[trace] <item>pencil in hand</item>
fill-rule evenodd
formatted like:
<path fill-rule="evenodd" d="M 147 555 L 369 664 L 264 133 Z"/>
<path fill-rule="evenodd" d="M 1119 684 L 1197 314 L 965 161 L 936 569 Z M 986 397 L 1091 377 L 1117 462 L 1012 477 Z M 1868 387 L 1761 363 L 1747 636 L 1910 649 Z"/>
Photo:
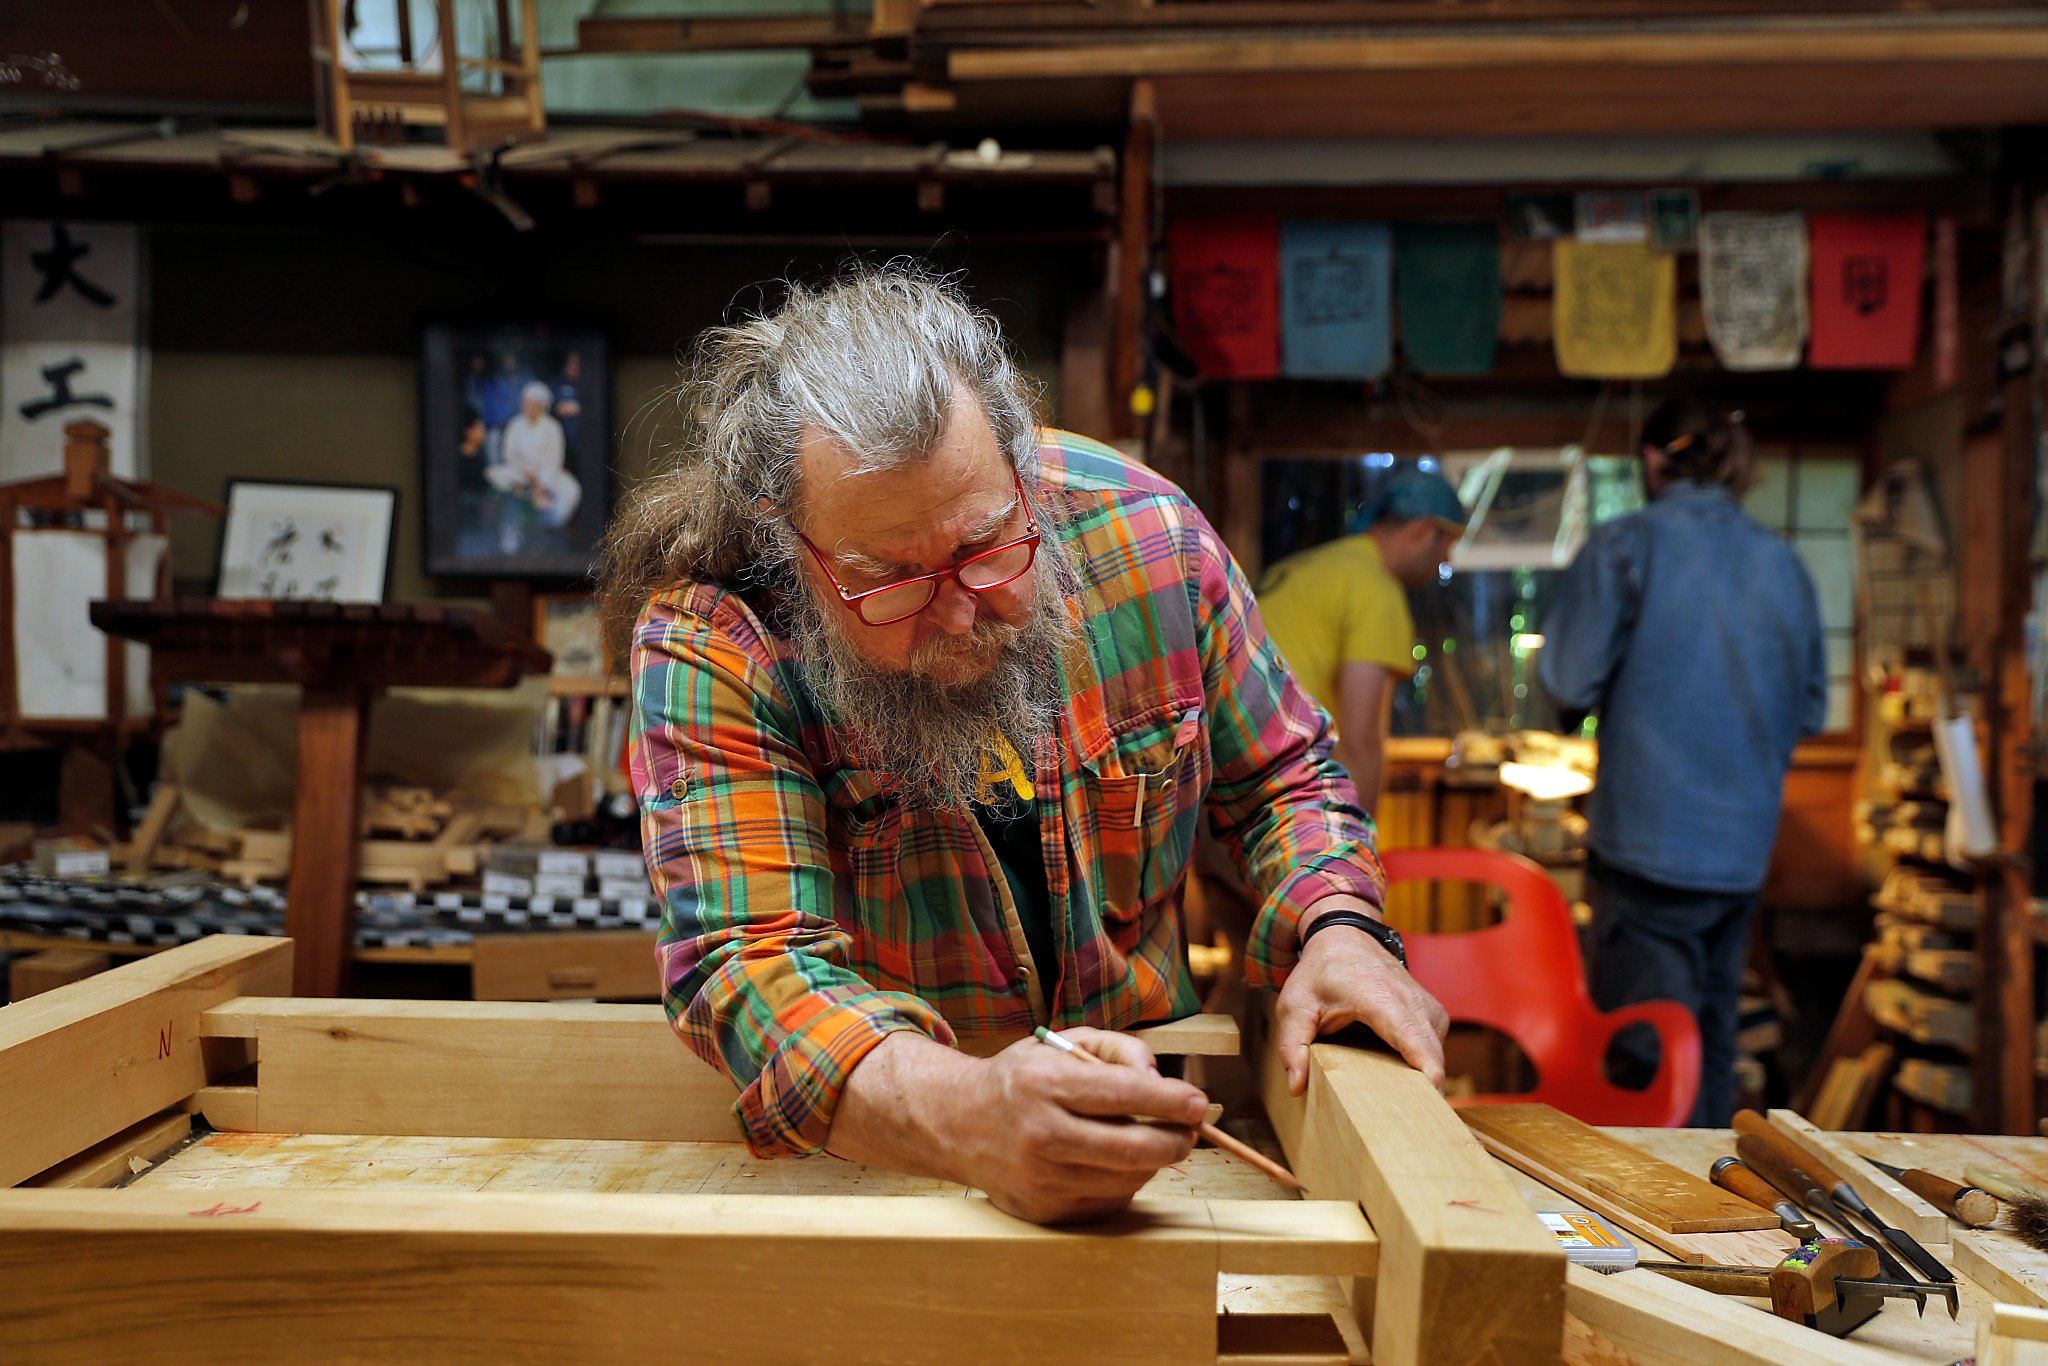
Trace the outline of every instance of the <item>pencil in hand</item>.
<path fill-rule="evenodd" d="M 1205 1122 L 1194 1127 L 1199 1137 L 1283 1185 L 1304 1195 L 1308 1194 L 1308 1188 L 1286 1168 L 1273 1161 L 1249 1145 L 1225 1133 L 1212 1124 Z M 1056 1031 L 1040 1025 L 1033 1034 L 1039 1042 L 1086 1061 L 1113 1065 L 1078 1045 Z"/>

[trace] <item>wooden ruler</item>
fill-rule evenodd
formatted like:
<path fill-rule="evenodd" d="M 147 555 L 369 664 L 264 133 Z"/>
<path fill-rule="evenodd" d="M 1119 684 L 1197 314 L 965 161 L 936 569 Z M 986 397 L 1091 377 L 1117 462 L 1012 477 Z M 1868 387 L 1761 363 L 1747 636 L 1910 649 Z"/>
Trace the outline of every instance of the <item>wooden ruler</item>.
<path fill-rule="evenodd" d="M 1778 1216 L 1598 1130 L 1546 1104 L 1469 1107 L 1459 1112 L 1467 1125 L 1493 1148 L 1519 1154 L 1586 1189 L 1660 1231 L 1677 1235 L 1778 1229 L 1782 1225 Z"/>

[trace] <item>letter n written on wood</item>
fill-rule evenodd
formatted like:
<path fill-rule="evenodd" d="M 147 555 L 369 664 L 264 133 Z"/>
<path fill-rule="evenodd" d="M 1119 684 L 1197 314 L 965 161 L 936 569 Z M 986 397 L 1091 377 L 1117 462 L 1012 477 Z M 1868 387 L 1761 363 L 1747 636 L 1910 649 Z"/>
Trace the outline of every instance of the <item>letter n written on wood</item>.
<path fill-rule="evenodd" d="M 288 941 L 241 936 L 212 936 L 122 966 L 0 1010 L 0 1186 L 12 1186 L 191 1096 L 211 1080 L 199 1025 L 200 1014 L 225 1000 L 290 991 L 292 948 Z"/>
<path fill-rule="evenodd" d="M 1290 1097 L 1269 1024 L 1259 1058 L 1262 1096 L 1296 1173 L 1318 1199 L 1349 1198 L 1360 1202 L 1382 1245 L 1377 1287 L 1363 1282 L 1354 1285 L 1353 1308 L 1371 1338 L 1374 1366 L 1529 1366 L 1561 1360 L 1566 1260 L 1512 1183 L 1425 1079 L 1397 1058 L 1331 1043 L 1312 1046 L 1307 1096 Z"/>

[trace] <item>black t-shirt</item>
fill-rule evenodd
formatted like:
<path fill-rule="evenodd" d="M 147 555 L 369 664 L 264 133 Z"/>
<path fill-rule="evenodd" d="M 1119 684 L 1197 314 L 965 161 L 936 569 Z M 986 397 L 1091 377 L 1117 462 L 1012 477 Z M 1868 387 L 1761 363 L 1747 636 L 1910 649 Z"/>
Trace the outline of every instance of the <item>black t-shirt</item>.
<path fill-rule="evenodd" d="M 999 797 L 990 804 L 974 803 L 974 812 L 996 856 L 1016 904 L 1032 961 L 1031 966 L 1049 995 L 1054 988 L 1059 974 L 1057 939 L 1051 920 L 1049 883 L 1044 864 L 1042 834 L 1036 801 L 1021 801 L 1000 788 Z"/>

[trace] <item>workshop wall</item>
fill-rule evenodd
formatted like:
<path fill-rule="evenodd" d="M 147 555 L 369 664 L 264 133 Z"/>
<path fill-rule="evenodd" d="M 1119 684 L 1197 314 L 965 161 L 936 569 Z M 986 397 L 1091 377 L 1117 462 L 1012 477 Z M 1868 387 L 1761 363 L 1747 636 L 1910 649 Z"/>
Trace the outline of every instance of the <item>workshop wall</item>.
<path fill-rule="evenodd" d="M 421 325 L 438 320 L 532 320 L 596 326 L 610 336 L 614 357 L 614 411 L 628 435 L 614 442 L 616 478 L 621 489 L 640 477 L 658 455 L 662 424 L 642 416 L 677 378 L 677 355 L 702 328 L 754 305 L 759 282 L 826 272 L 850 253 L 806 247 L 709 247 L 539 233 L 504 239 L 291 229 L 240 231 L 166 228 L 150 234 L 152 380 L 148 438 L 150 477 L 216 499 L 231 476 L 391 485 L 401 489 L 391 588 L 393 600 L 487 597 L 483 582 L 428 580 L 422 569 L 417 358 Z M 1048 413 L 1057 413 L 1058 344 L 1068 269 L 1061 253 L 1017 247 L 971 247 L 955 242 L 946 245 L 943 266 L 970 268 L 974 297 L 994 312 L 1044 388 Z M 206 592 L 214 574 L 218 524 L 182 518 L 173 537 L 173 576 L 190 590 Z"/>

